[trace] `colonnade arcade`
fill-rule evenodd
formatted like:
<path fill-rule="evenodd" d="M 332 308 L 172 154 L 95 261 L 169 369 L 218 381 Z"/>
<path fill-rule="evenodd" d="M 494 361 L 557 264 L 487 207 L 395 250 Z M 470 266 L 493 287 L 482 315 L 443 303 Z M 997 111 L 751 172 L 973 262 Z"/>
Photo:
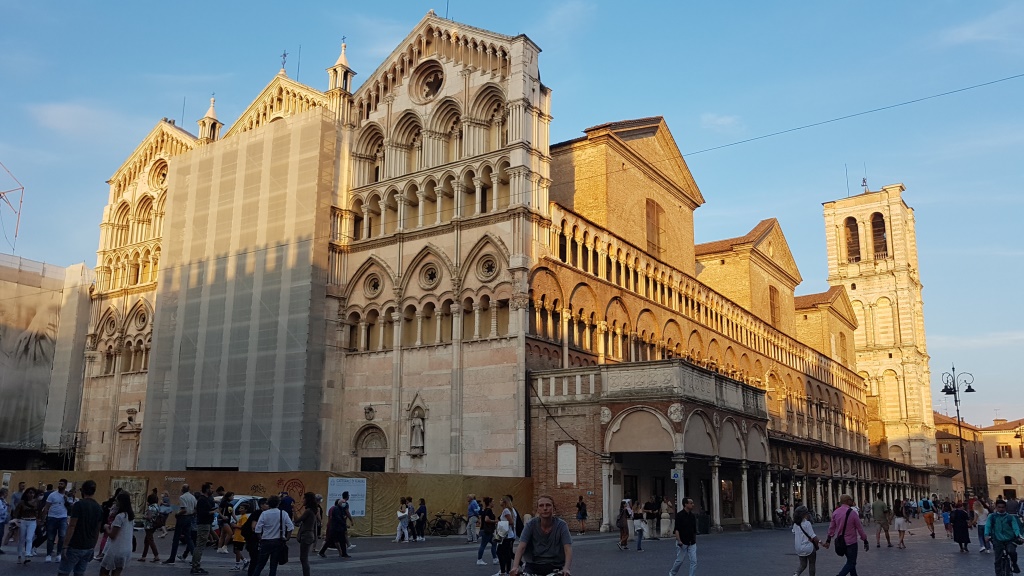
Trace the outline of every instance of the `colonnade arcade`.
<path fill-rule="evenodd" d="M 870 505 L 880 492 L 885 502 L 891 506 L 895 499 L 909 499 L 919 500 L 929 494 L 928 472 L 904 464 L 856 453 L 806 445 L 802 443 L 771 437 L 771 463 L 767 468 L 770 489 L 765 498 L 771 504 L 772 520 L 777 523 L 781 520 L 777 512 L 785 504 L 790 512 L 795 506 L 806 505 L 813 514 L 826 519 L 840 503 L 839 499 L 844 493 L 852 496 L 857 506 L 867 506 L 870 514 Z"/>

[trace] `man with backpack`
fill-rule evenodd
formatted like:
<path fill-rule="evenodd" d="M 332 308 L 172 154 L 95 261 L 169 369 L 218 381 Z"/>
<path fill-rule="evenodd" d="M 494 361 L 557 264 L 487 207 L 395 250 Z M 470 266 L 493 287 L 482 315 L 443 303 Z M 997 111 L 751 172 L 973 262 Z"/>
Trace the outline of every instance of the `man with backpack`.
<path fill-rule="evenodd" d="M 255 526 L 258 521 L 261 514 L 269 508 L 268 503 L 266 498 L 260 498 L 256 503 L 255 509 L 241 526 L 240 531 L 245 543 L 245 548 L 249 555 L 249 560 L 247 570 L 247 576 L 254 576 L 256 566 L 259 555 L 259 549 L 260 537 L 254 530 Z"/>
<path fill-rule="evenodd" d="M 924 515 L 924 519 L 930 533 L 931 538 L 935 539 L 934 520 L 934 509 L 931 500 L 926 497 L 921 499 L 920 504 L 920 509 Z"/>

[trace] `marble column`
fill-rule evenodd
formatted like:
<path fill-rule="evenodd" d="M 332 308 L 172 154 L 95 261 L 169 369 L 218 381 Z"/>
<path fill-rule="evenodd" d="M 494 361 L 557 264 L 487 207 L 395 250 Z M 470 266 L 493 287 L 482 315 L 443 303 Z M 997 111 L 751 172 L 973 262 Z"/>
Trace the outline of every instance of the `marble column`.
<path fill-rule="evenodd" d="M 717 532 L 722 532 L 721 519 L 721 502 L 720 504 L 721 492 L 719 476 L 720 461 L 716 456 L 710 464 L 712 475 L 711 481 L 712 507 L 712 531 Z"/>
<path fill-rule="evenodd" d="M 829 515 L 835 508 L 835 502 L 833 492 L 832 480 L 833 479 L 829 478 L 826 483 L 828 510 Z"/>
<path fill-rule="evenodd" d="M 609 456 L 602 456 L 600 460 L 602 465 L 602 508 L 603 510 L 600 529 L 601 532 L 608 532 L 611 528 L 610 520 L 615 518 L 615 513 L 612 507 L 611 488 L 613 477 L 613 459 Z"/>
<path fill-rule="evenodd" d="M 741 481 L 742 503 L 742 519 L 741 530 L 748 531 L 751 529 L 749 509 L 748 478 L 748 465 L 746 461 L 741 462 Z"/>

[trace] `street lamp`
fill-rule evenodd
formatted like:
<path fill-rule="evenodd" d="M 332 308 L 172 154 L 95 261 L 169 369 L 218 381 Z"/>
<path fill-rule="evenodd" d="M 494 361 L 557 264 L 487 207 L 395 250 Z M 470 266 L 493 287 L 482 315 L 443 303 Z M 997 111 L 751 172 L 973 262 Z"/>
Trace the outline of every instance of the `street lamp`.
<path fill-rule="evenodd" d="M 964 497 L 968 497 L 968 492 L 966 472 L 966 466 L 962 432 L 962 422 L 959 409 L 960 405 L 960 388 L 963 387 L 963 392 L 968 393 L 976 392 L 971 385 L 974 379 L 972 374 L 964 372 L 957 374 L 954 364 L 951 372 L 946 372 L 942 374 L 942 381 L 944 385 L 942 389 L 942 393 L 953 396 L 956 409 L 958 432 L 959 448 L 961 463 L 961 472 L 964 483 Z"/>

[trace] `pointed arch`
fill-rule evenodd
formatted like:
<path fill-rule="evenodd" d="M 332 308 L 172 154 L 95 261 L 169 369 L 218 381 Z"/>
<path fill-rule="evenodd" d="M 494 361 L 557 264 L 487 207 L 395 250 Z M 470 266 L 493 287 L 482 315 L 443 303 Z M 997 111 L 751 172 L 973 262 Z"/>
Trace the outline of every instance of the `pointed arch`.
<path fill-rule="evenodd" d="M 746 450 L 744 438 L 741 434 L 738 426 L 732 416 L 727 416 L 722 421 L 719 428 L 718 443 L 719 448 L 718 454 L 720 457 L 741 460 L 746 458 Z"/>
<path fill-rule="evenodd" d="M 385 274 L 386 280 L 390 282 L 391 286 L 397 286 L 397 277 L 390 265 L 381 258 L 375 254 L 369 254 L 366 259 L 357 269 L 351 277 L 345 292 L 344 296 L 346 300 L 350 299 L 359 283 L 358 280 L 374 267 L 379 267 Z M 382 293 L 387 289 L 386 285 L 381 291 Z"/>
<path fill-rule="evenodd" d="M 427 243 L 410 262 L 400 280 L 399 288 L 402 293 L 406 293 L 411 279 L 415 277 L 415 272 L 424 262 L 433 257 L 443 266 L 449 282 L 453 279 L 457 277 L 457 270 L 455 265 L 442 249 L 431 243 Z"/>
<path fill-rule="evenodd" d="M 502 240 L 492 233 L 489 232 L 484 234 L 468 252 L 461 267 L 461 279 L 464 283 L 468 277 L 473 267 L 472 265 L 480 255 L 486 251 L 489 246 L 493 247 L 495 252 L 499 255 L 504 266 L 508 267 L 510 260 L 510 251 Z"/>

